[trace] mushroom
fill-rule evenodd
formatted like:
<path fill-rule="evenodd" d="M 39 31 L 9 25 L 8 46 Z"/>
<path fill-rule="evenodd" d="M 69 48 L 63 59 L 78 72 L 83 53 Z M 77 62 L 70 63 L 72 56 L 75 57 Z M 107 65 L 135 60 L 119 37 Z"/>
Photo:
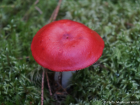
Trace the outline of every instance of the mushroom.
<path fill-rule="evenodd" d="M 81 23 L 74 21 L 66 19 L 62 19 L 64 20 L 55 21 L 46 25 L 39 30 L 34 37 L 31 44 L 31 48 L 32 54 L 36 62 L 45 68 L 56 72 L 54 77 L 57 82 L 59 76 L 59 72 L 63 73 L 62 74 L 62 81 L 61 81 L 63 88 L 66 88 L 70 79 L 72 75 L 76 70 L 80 70 L 85 68 L 91 65 L 97 61 L 101 56 L 104 48 L 104 42 L 102 38 L 94 31 L 88 28 L 88 27 Z"/>

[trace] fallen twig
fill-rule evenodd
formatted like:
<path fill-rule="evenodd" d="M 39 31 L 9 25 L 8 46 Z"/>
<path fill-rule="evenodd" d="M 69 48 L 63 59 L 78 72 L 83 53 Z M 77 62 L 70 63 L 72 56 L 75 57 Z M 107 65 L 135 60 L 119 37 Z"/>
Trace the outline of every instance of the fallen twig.
<path fill-rule="evenodd" d="M 49 20 L 49 24 L 51 21 L 55 21 L 59 11 L 62 0 L 59 0 L 58 4 L 51 16 Z"/>
<path fill-rule="evenodd" d="M 40 0 L 36 0 L 34 3 L 35 6 L 39 1 Z"/>
<path fill-rule="evenodd" d="M 41 15 L 43 13 L 39 7 L 35 6 L 35 8 Z"/>
<path fill-rule="evenodd" d="M 44 87 L 44 72 L 47 72 L 46 73 L 46 75 L 48 86 L 50 94 L 52 97 L 52 93 L 51 90 L 48 76 L 47 71 L 48 70 L 45 71 L 45 67 L 43 70 L 42 77 L 42 86 L 41 99 L 41 105 L 43 105 L 43 103 L 44 97 L 43 99 L 44 89 L 43 91 Z M 56 18 L 58 14 L 59 10 L 62 0 L 59 0 L 58 4 L 56 8 L 52 14 L 50 19 L 49 22 L 50 24 L 51 21 L 55 21 Z M 40 0 L 36 0 L 36 2 L 34 4 L 36 5 L 39 1 Z"/>
<path fill-rule="evenodd" d="M 68 94 L 66 90 L 66 88 L 65 90 L 59 82 L 56 83 L 60 86 L 58 87 L 62 87 L 61 88 L 66 94 Z"/>
<path fill-rule="evenodd" d="M 41 105 L 43 105 L 44 97 L 44 73 L 45 71 L 43 67 L 42 77 L 42 81 L 41 94 Z"/>
<path fill-rule="evenodd" d="M 46 74 L 46 77 L 48 85 L 50 95 L 52 96 L 52 94 L 50 86 L 49 80 L 47 72 L 47 70 L 45 70 Z"/>
<path fill-rule="evenodd" d="M 33 5 L 30 7 L 30 9 L 25 13 L 25 15 L 23 16 L 23 18 L 22 18 L 23 20 L 27 21 L 30 13 L 32 12 L 33 9 L 35 8 L 39 13 L 42 14 L 42 12 L 39 7 L 36 6 L 38 4 L 39 0 L 37 0 L 33 3 Z M 33 7 L 35 7 L 33 8 Z"/>

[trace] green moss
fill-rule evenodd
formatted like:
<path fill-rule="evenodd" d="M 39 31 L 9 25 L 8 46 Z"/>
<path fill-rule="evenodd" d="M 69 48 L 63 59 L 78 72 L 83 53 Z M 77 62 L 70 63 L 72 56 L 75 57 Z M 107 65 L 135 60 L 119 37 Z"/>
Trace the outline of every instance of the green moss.
<path fill-rule="evenodd" d="M 102 56 L 97 63 L 84 70 L 79 71 L 75 76 L 74 74 L 72 81 L 73 89 L 71 94 L 67 96 L 63 104 L 78 105 L 101 105 L 106 102 L 109 102 L 106 104 L 111 104 L 110 101 L 116 102 L 117 101 L 123 102 L 136 101 L 140 101 L 140 81 L 140 19 L 140 2 L 137 0 L 83 0 L 63 0 L 57 19 L 70 19 L 81 22 L 89 27 L 94 30 L 101 35 L 105 42 L 105 46 L 104 51 Z M 32 39 L 36 32 L 43 26 L 48 23 L 50 17 L 57 4 L 57 0 L 47 0 L 41 1 L 35 6 L 33 1 L 25 0 L 24 1 L 20 0 L 2 0 L 0 3 L 0 104 L 9 105 L 16 105 L 23 104 L 30 105 L 31 103 L 35 105 L 40 104 L 41 86 L 41 75 L 42 71 L 40 66 L 35 62 L 31 54 L 30 47 Z M 56 100 L 52 99 L 49 95 L 48 89 L 45 87 L 45 97 L 44 104 L 53 105 Z M 36 8 L 36 6 L 42 11 L 40 13 Z"/>

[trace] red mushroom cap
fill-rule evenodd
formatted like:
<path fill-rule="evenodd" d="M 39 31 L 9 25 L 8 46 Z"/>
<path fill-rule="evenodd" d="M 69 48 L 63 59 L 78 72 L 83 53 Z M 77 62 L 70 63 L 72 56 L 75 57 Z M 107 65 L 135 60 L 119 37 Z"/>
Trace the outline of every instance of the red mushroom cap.
<path fill-rule="evenodd" d="M 102 54 L 104 47 L 104 42 L 102 38 L 94 31 L 90 29 L 86 26 L 82 24 L 71 20 L 68 20 L 64 19 L 66 20 L 61 20 L 50 23 L 46 25 L 39 30 L 34 37 L 32 42 L 31 47 L 32 54 L 37 63 L 44 67 L 45 68 L 47 68 L 53 71 L 73 71 L 82 69 L 87 67 L 91 65 L 99 59 Z"/>

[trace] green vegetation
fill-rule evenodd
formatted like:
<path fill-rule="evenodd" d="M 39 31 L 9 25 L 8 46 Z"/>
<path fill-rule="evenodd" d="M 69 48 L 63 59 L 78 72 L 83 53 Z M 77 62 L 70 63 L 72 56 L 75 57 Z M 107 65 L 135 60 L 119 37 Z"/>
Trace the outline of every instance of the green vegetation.
<path fill-rule="evenodd" d="M 136 101 L 135 105 L 140 105 L 140 38 L 140 0 L 63 0 L 57 19 L 70 19 L 81 22 L 97 32 L 104 39 L 105 43 L 105 48 L 102 56 L 97 63 L 89 67 L 84 70 L 80 70 L 77 74 L 73 76 L 72 82 L 73 88 L 71 92 L 62 103 L 66 105 L 93 105 L 112 104 L 108 101 L 114 101 L 125 102 Z M 50 17 L 57 4 L 57 0 L 40 0 L 36 6 L 32 0 L 1 0 L 0 3 L 0 105 L 40 105 L 41 95 L 41 77 L 42 69 L 34 60 L 31 54 L 30 46 L 33 37 L 40 28 L 46 24 L 47 24 Z M 48 88 L 46 83 L 44 93 L 44 105 L 53 105 L 58 101 L 49 96 Z M 42 11 L 37 10 L 37 6 L 41 10 Z M 106 100 L 109 103 L 105 103 Z"/>

